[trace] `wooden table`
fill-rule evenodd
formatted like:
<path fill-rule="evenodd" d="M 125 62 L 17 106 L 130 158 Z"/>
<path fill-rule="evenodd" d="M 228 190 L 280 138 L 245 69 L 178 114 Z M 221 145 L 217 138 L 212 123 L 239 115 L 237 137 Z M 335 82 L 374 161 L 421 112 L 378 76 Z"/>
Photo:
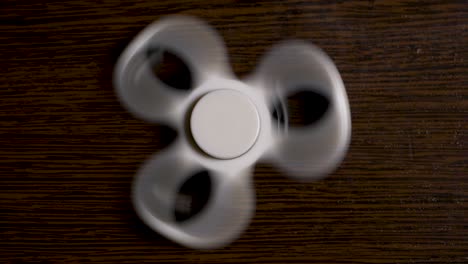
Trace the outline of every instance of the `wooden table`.
<path fill-rule="evenodd" d="M 468 263 L 468 3 L 464 1 L 233 1 L 90 1 L 23 1 L 3 0 L 0 4 L 0 56 L 2 67 L 0 78 L 0 263 L 80 263 L 84 262 L 123 263 L 159 262 L 164 263 L 420 263 Z M 151 231 L 135 215 L 130 200 L 130 186 L 135 171 L 144 159 L 167 146 L 175 136 L 170 129 L 137 120 L 118 104 L 111 81 L 115 60 L 126 45 L 143 27 L 164 15 L 174 13 L 191 14 L 205 19 L 219 30 L 227 44 L 234 71 L 241 76 L 251 71 L 262 54 L 273 44 L 283 39 L 298 38 L 309 40 L 323 48 L 334 60 L 345 82 L 352 112 L 353 132 L 349 153 L 340 168 L 325 180 L 309 183 L 300 183 L 287 179 L 285 174 L 267 164 L 257 165 L 254 178 L 257 195 L 257 211 L 250 226 L 240 239 L 224 249 L 197 251 L 182 247 Z"/>

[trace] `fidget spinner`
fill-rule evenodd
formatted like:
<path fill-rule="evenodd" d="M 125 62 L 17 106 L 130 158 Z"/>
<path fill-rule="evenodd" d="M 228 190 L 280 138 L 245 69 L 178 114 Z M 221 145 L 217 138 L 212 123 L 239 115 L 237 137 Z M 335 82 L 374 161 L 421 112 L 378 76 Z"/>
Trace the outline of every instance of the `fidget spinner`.
<path fill-rule="evenodd" d="M 241 80 L 235 77 L 229 65 L 226 49 L 220 35 L 207 24 L 196 18 L 184 16 L 169 16 L 149 25 L 133 40 L 121 55 L 115 67 L 114 84 L 117 95 L 123 106 L 136 117 L 152 123 L 162 123 L 175 129 L 178 133 L 177 139 L 166 149 L 155 154 L 145 161 L 137 172 L 132 187 L 132 199 L 135 210 L 144 223 L 167 238 L 191 248 L 217 248 L 228 244 L 236 239 L 247 227 L 255 209 L 255 195 L 252 183 L 253 167 L 259 159 L 276 165 L 292 178 L 303 180 L 321 179 L 335 169 L 344 157 L 350 140 L 351 128 L 350 112 L 345 88 L 339 73 L 331 59 L 316 46 L 297 40 L 286 41 L 276 45 L 263 57 L 254 72 Z M 155 75 L 153 69 L 168 50 L 184 62 L 191 77 L 185 82 L 190 89 L 178 89 Z M 179 197 L 180 190 L 193 176 L 202 179 L 197 188 L 206 196 L 204 205 L 189 218 L 179 220 L 174 209 L 181 205 L 191 206 L 190 197 Z M 304 97 L 319 98 L 305 105 L 306 115 L 313 117 L 308 124 L 298 127 L 291 125 L 287 97 L 299 93 Z M 317 118 L 313 108 L 318 104 L 326 107 Z"/>

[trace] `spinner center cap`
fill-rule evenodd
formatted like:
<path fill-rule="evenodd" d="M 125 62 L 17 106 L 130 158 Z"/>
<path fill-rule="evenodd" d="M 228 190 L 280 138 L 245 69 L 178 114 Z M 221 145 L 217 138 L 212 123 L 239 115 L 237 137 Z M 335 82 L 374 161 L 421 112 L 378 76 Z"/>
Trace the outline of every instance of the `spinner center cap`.
<path fill-rule="evenodd" d="M 224 89 L 210 92 L 204 95 L 196 104 L 191 114 L 190 121 L 190 127 L 192 135 L 197 145 L 207 154 L 215 158 L 222 159 L 230 159 L 238 157 L 247 152 L 254 144 L 258 136 L 260 128 L 260 122 L 258 113 L 256 107 L 246 95 L 238 91 Z"/>

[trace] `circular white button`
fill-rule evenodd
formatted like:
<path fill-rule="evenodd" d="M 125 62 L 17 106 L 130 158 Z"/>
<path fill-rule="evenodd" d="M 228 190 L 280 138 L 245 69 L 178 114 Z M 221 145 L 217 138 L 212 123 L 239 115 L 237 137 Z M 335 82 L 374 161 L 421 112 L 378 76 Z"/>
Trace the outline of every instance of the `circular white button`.
<path fill-rule="evenodd" d="M 260 129 L 260 122 L 257 110 L 255 106 L 246 95 L 234 90 L 228 90 L 224 89 L 211 92 L 203 96 L 196 104 L 191 115 L 190 124 L 192 135 L 197 145 L 205 152 L 213 157 L 221 159 L 231 159 L 240 156 L 246 152 L 252 147 L 256 140 Z"/>

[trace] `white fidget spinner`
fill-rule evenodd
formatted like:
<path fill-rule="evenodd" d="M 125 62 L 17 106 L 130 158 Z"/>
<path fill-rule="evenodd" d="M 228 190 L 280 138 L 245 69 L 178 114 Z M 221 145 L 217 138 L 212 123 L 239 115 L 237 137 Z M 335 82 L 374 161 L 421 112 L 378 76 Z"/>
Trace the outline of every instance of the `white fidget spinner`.
<path fill-rule="evenodd" d="M 261 61 L 259 67 L 248 77 L 238 81 L 229 66 L 225 47 L 221 38 L 210 26 L 195 18 L 183 16 L 170 16 L 151 24 L 136 37 L 121 55 L 115 68 L 114 83 L 118 97 L 126 109 L 137 117 L 147 121 L 166 124 L 178 130 L 178 138 L 169 148 L 150 157 L 139 169 L 134 180 L 132 192 L 133 204 L 138 215 L 148 226 L 170 239 L 191 248 L 215 248 L 223 246 L 235 240 L 248 225 L 255 209 L 255 197 L 252 181 L 253 165 L 260 159 L 277 165 L 293 178 L 305 180 L 318 179 L 334 170 L 344 157 L 350 140 L 351 128 L 350 112 L 344 85 L 337 69 L 330 58 L 317 47 L 302 41 L 287 41 L 275 46 Z M 160 61 L 165 51 L 170 51 L 186 63 L 191 77 L 186 83 L 190 86 L 189 90 L 176 89 L 156 76 L 152 69 L 154 63 Z M 306 104 L 306 109 L 317 104 L 325 104 L 325 110 L 308 124 L 298 127 L 289 125 L 286 98 L 300 92 L 306 97 L 316 97 L 320 100 Z M 189 218 L 179 220 L 174 208 L 194 205 L 189 198 L 179 195 L 185 183 L 195 177 L 200 181 L 198 188 L 205 197 L 203 206 Z M 314 117 L 314 111 L 305 113 Z"/>

